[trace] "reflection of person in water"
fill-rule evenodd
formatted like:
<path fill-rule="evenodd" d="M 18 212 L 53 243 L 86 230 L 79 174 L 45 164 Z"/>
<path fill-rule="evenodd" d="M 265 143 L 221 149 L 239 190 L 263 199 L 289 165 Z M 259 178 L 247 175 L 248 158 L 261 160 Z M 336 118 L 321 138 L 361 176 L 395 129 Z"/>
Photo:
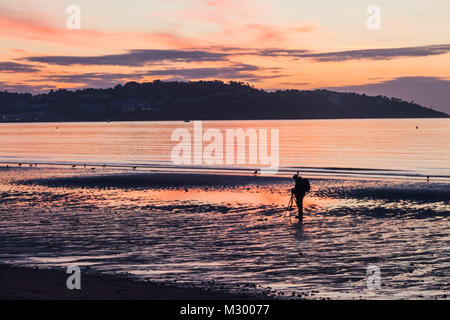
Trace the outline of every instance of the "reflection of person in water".
<path fill-rule="evenodd" d="M 295 182 L 295 186 L 292 190 L 292 193 L 295 197 L 296 202 L 299 212 L 298 218 L 301 219 L 303 218 L 303 199 L 305 195 L 310 189 L 310 185 L 309 180 L 298 175 L 294 175 L 293 178 Z"/>

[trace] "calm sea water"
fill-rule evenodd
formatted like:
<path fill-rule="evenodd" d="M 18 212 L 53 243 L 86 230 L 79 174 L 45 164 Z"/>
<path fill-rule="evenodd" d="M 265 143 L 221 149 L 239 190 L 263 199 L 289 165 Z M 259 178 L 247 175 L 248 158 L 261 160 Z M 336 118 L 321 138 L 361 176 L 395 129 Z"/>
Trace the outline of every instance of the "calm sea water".
<path fill-rule="evenodd" d="M 352 120 L 289 120 L 267 121 L 203 121 L 203 129 L 217 128 L 225 135 L 225 130 L 238 128 L 249 129 L 279 129 L 280 149 L 280 172 L 299 169 L 310 174 L 340 176 L 383 176 L 394 178 L 398 176 L 423 179 L 427 174 L 441 180 L 450 180 L 450 119 L 356 119 Z M 20 162 L 98 164 L 136 166 L 171 166 L 171 151 L 178 142 L 171 141 L 171 133 L 178 128 L 186 128 L 193 134 L 193 122 L 116 122 L 114 123 L 43 123 L 21 124 L 0 124 L 0 162 Z M 224 165 L 216 169 L 225 169 Z"/>

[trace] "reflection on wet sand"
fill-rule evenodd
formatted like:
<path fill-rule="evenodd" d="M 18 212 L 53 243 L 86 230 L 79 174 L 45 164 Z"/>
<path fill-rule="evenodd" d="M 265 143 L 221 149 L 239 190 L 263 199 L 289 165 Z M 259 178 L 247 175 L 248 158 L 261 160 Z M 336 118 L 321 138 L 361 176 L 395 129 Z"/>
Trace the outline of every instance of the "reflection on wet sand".
<path fill-rule="evenodd" d="M 199 285 L 212 281 L 233 291 L 243 286 L 276 294 L 340 298 L 408 298 L 421 297 L 432 298 L 448 293 L 448 261 L 449 207 L 448 184 L 429 183 L 311 179 L 312 189 L 305 199 L 305 215 L 302 223 L 286 214 L 285 210 L 290 196 L 291 178 L 273 177 L 194 175 L 168 173 L 162 174 L 137 174 L 134 187 L 125 171 L 106 169 L 100 174 L 90 173 L 88 169 L 17 168 L 3 171 L 0 180 L 1 207 L 0 212 L 0 259 L 10 263 L 47 266 L 64 266 L 71 264 L 90 266 L 92 270 L 109 273 L 128 272 L 139 278 Z M 379 265 L 383 274 L 382 288 L 375 292 L 366 288 L 366 269 L 369 264 Z M 80 185 L 89 180 L 88 186 Z"/>

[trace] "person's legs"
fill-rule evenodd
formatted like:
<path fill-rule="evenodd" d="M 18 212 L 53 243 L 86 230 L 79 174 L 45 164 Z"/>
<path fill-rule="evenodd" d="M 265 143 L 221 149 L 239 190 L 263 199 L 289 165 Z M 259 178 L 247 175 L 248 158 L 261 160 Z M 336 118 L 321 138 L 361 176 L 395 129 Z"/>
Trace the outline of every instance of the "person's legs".
<path fill-rule="evenodd" d="M 303 196 L 301 195 L 297 195 L 296 198 L 296 203 L 298 208 L 299 214 L 298 216 L 300 220 L 301 219 L 303 218 Z"/>

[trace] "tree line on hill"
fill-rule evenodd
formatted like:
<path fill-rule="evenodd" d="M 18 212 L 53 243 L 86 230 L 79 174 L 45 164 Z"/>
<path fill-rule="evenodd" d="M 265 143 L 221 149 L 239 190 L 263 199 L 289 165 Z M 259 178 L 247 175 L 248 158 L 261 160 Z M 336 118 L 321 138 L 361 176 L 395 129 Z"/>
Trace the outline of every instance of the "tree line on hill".
<path fill-rule="evenodd" d="M 321 119 L 344 118 L 428 118 L 449 117 L 447 114 L 423 107 L 413 102 L 407 102 L 400 99 L 381 96 L 369 96 L 353 93 L 342 93 L 326 90 L 279 90 L 271 92 L 260 90 L 241 82 L 204 81 L 186 82 L 165 82 L 157 80 L 149 83 L 128 82 L 124 85 L 118 84 L 114 88 L 100 89 L 86 89 L 73 91 L 61 89 L 44 94 L 37 94 L 0 92 L 0 121 L 7 122 L 88 121 L 140 121 L 163 120 L 231 120 L 270 119 Z"/>

